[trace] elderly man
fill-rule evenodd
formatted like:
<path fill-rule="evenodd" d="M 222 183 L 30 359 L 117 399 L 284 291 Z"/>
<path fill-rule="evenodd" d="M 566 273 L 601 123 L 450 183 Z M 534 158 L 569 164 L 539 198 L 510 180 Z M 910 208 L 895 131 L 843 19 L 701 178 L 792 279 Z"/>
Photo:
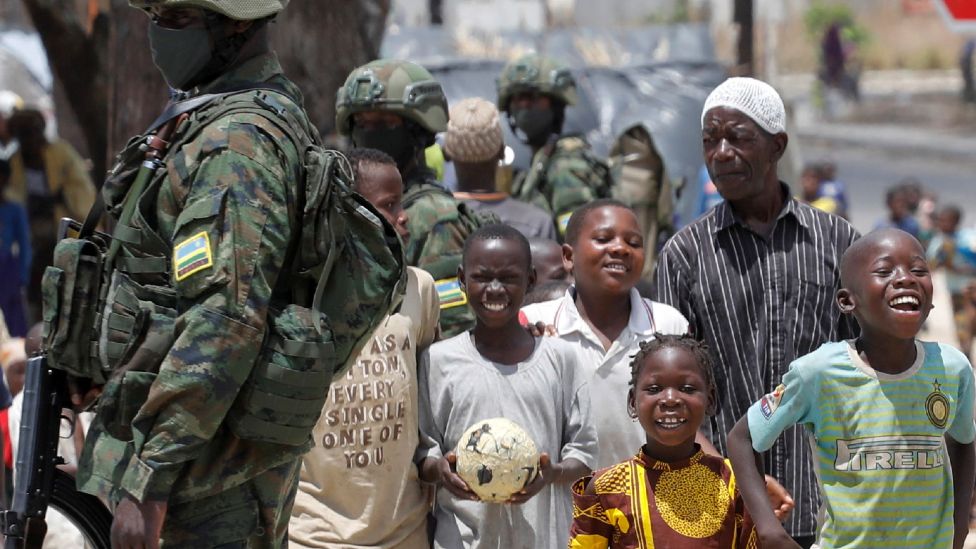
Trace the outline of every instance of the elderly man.
<path fill-rule="evenodd" d="M 686 317 L 695 336 L 707 342 L 717 362 L 718 411 L 702 428 L 721 454 L 726 452 L 726 434 L 752 403 L 773 390 L 791 361 L 818 348 L 822 343 L 854 336 L 857 327 L 833 303 L 838 286 L 840 257 L 859 235 L 847 221 L 796 201 L 777 174 L 777 164 L 788 145 L 783 102 L 771 85 L 751 78 L 729 78 L 707 97 L 703 111 L 702 130 L 705 164 L 724 201 L 670 239 L 662 251 L 654 280 L 657 299 L 675 307 Z M 797 506 L 787 523 L 787 530 L 802 547 L 809 547 L 814 540 L 819 495 L 810 452 L 801 430 L 795 428 L 787 432 L 765 457 L 766 472 L 781 482 L 792 494 Z"/>

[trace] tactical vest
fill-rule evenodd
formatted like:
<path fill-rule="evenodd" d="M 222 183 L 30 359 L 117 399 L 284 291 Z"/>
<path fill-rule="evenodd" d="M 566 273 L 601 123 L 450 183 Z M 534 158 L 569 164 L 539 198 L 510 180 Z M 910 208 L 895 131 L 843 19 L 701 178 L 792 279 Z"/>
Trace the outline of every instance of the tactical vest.
<path fill-rule="evenodd" d="M 560 237 L 564 234 L 572 211 L 555 211 L 553 204 L 553 195 L 554 191 L 549 182 L 549 171 L 553 162 L 562 156 L 578 156 L 586 162 L 588 169 L 587 173 L 575 174 L 592 194 L 596 198 L 606 198 L 610 196 L 613 180 L 608 165 L 594 154 L 583 139 L 576 137 L 561 137 L 554 134 L 547 143 L 533 158 L 529 170 L 518 176 L 513 183 L 513 197 L 536 205 L 552 214 Z M 581 200 L 579 205 L 585 202 Z"/>
<path fill-rule="evenodd" d="M 305 163 L 288 175 L 305 184 L 297 188 L 300 204 L 288 204 L 290 217 L 302 233 L 294 235 L 275 291 L 259 358 L 225 420 L 232 432 L 242 439 L 304 447 L 323 407 L 332 376 L 343 371 L 373 330 L 399 302 L 405 282 L 403 253 L 392 226 L 367 202 L 350 190 L 351 170 L 343 156 L 319 149 L 317 133 L 285 94 L 253 89 L 221 95 L 191 111 L 179 123 L 167 155 L 194 139 L 210 123 L 230 114 L 252 113 L 270 122 L 289 136 Z M 100 233 L 62 240 L 56 248 L 54 264 L 44 274 L 45 347 L 52 365 L 105 386 L 98 404 L 98 415 L 109 434 L 123 441 L 133 440 L 131 421 L 144 403 L 161 364 L 173 344 L 178 311 L 177 296 L 170 283 L 172 244 L 154 230 L 157 195 L 168 175 L 157 169 L 142 191 L 131 188 L 145 156 L 147 135 L 132 139 L 120 153 L 103 189 L 109 211 L 119 220 L 110 238 Z M 196 202 L 180 214 L 185 217 L 214 215 L 214 203 Z M 112 238 L 119 251 L 112 258 Z"/>

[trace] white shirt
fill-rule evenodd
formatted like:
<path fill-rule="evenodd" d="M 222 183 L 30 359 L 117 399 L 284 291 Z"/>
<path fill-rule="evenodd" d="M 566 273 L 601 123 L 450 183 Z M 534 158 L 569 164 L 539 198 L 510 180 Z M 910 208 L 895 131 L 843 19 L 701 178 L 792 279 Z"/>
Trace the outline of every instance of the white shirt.
<path fill-rule="evenodd" d="M 630 292 L 630 313 L 629 322 L 607 352 L 591 328 L 580 315 L 575 303 L 575 287 L 570 287 L 562 298 L 526 306 L 522 310 L 530 323 L 541 322 L 554 326 L 558 337 L 572 344 L 577 356 L 577 362 L 589 377 L 591 398 L 593 402 L 592 415 L 596 428 L 599 445 L 596 468 L 607 467 L 631 458 L 646 441 L 646 436 L 638 422 L 630 417 L 627 408 L 627 400 L 631 375 L 630 363 L 634 354 L 639 350 L 639 342 L 652 339 L 654 332 L 678 335 L 688 333 L 688 321 L 673 307 L 642 298 L 634 288 Z"/>

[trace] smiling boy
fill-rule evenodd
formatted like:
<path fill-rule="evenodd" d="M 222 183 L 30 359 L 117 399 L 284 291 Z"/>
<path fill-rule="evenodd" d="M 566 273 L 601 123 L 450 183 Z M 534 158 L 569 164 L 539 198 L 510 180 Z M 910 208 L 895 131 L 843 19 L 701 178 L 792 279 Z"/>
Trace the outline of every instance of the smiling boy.
<path fill-rule="evenodd" d="M 516 229 L 496 223 L 477 230 L 466 241 L 458 276 L 477 321 L 474 329 L 433 345 L 420 361 L 420 416 L 421 438 L 416 457 L 422 481 L 438 484 L 434 548 L 544 549 L 566 547 L 572 514 L 571 483 L 591 470 L 597 450 L 596 434 L 590 420 L 589 387 L 570 346 L 556 338 L 534 338 L 520 325 L 517 317 L 525 295 L 535 281 L 527 240 Z M 541 453 L 540 474 L 507 504 L 481 503 L 455 471 L 454 451 L 463 432 L 477 421 L 502 416 L 520 425 L 531 437 Z"/>
<path fill-rule="evenodd" d="M 601 198 L 577 209 L 569 220 L 563 246 L 563 263 L 574 279 L 574 284 L 561 299 L 526 306 L 523 311 L 528 323 L 540 322 L 552 327 L 558 337 L 571 344 L 576 362 L 590 381 L 591 393 L 612 403 L 594 409 L 593 416 L 600 442 L 597 467 L 608 467 L 631 457 L 634 449 L 642 444 L 645 438 L 643 430 L 628 414 L 624 403 L 629 390 L 631 357 L 638 351 L 640 342 L 652 338 L 655 332 L 674 335 L 687 334 L 688 322 L 675 308 L 640 297 L 636 288 L 644 261 L 644 239 L 635 214 L 629 207 L 615 200 Z"/>
<path fill-rule="evenodd" d="M 753 515 L 763 548 L 797 547 L 765 504 L 765 489 L 757 465 L 759 453 L 768 450 L 787 427 L 803 423 L 810 435 L 825 501 L 826 519 L 820 533 L 820 548 L 961 548 L 968 531 L 969 504 L 974 481 L 974 385 L 972 368 L 965 356 L 951 346 L 914 339 L 932 308 L 932 282 L 921 245 L 909 234 L 897 229 L 882 229 L 857 240 L 844 254 L 841 265 L 841 287 L 836 296 L 841 312 L 855 316 L 862 334 L 855 340 L 828 343 L 792 363 L 780 386 L 753 405 L 728 435 L 730 456 L 745 502 Z"/>

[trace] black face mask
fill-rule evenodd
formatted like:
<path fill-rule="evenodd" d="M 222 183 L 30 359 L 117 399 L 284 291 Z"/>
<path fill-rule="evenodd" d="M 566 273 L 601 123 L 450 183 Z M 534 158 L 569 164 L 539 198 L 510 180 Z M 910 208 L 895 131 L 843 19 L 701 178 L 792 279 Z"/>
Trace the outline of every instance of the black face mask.
<path fill-rule="evenodd" d="M 169 86 L 174 89 L 185 90 L 192 88 L 191 83 L 211 61 L 213 55 L 209 31 L 204 28 L 171 29 L 162 27 L 155 23 L 150 23 L 148 33 L 153 60 Z"/>
<path fill-rule="evenodd" d="M 396 161 L 398 169 L 402 172 L 408 167 L 415 153 L 414 137 L 405 125 L 394 128 L 372 129 L 353 127 L 352 132 L 352 141 L 356 147 L 377 149 L 389 155 Z"/>
<path fill-rule="evenodd" d="M 551 109 L 523 109 L 515 112 L 514 118 L 516 127 L 524 133 L 528 143 L 533 144 L 540 144 L 545 142 L 553 132 L 553 123 L 556 116 Z"/>

